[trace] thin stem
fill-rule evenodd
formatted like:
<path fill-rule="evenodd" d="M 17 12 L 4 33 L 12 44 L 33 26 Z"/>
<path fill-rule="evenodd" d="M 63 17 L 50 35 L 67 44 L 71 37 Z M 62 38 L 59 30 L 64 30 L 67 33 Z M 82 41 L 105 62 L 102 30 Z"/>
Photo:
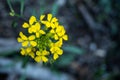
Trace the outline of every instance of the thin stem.
<path fill-rule="evenodd" d="M 23 16 L 24 4 L 24 0 L 21 0 L 21 7 L 20 12 L 21 16 Z"/>
<path fill-rule="evenodd" d="M 11 0 L 7 0 L 7 2 L 11 12 L 14 12 L 14 9 L 13 9 L 11 4 L 10 1 Z"/>

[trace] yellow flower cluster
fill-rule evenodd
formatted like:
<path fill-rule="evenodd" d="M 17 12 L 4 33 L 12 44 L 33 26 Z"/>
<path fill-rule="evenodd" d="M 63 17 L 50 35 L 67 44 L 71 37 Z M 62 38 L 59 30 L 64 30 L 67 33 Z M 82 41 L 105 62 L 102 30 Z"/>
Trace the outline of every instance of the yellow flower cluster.
<path fill-rule="evenodd" d="M 37 62 L 42 62 L 40 61 L 47 62 L 48 62 L 50 58 L 51 54 L 52 56 L 52 57 L 55 61 L 58 57 L 59 59 L 59 56 L 63 54 L 63 50 L 61 49 L 63 42 L 63 40 L 68 40 L 68 35 L 67 35 L 65 30 L 63 26 L 61 24 L 60 26 L 57 18 L 52 16 L 52 14 L 47 14 L 47 16 L 43 15 L 41 15 L 39 20 L 37 20 L 35 16 L 31 16 L 29 20 L 29 23 L 25 22 L 23 23 L 22 27 L 27 29 L 28 35 L 29 36 L 27 36 L 21 32 L 19 33 L 19 37 L 17 38 L 18 42 L 20 42 L 22 44 L 21 53 L 23 55 L 27 55 L 34 59 Z"/>

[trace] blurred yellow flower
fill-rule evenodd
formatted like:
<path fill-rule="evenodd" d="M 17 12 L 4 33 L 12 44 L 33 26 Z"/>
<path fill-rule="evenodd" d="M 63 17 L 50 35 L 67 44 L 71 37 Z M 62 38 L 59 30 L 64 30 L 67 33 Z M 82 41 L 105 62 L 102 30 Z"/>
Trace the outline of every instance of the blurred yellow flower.
<path fill-rule="evenodd" d="M 33 24 L 37 21 L 35 16 L 31 16 L 29 20 L 29 23 L 25 22 L 24 23 L 22 26 L 24 28 L 28 28 L 28 32 L 30 33 L 34 32 L 32 31 L 33 29 L 32 28 Z"/>
<path fill-rule="evenodd" d="M 51 47 L 51 49 L 50 50 L 53 55 L 53 59 L 55 60 L 60 56 L 58 55 L 62 55 L 63 54 L 63 50 L 58 47 Z"/>
<path fill-rule="evenodd" d="M 63 44 L 63 40 L 68 40 L 68 34 L 67 36 L 66 31 L 64 27 L 65 26 L 59 25 L 58 19 L 51 14 L 47 14 L 47 17 L 46 15 L 42 15 L 38 18 L 40 19 L 38 21 L 35 16 L 31 16 L 29 20 L 29 23 L 25 22 L 24 23 L 22 26 L 23 28 L 27 28 L 28 36 L 24 35 L 21 31 L 19 34 L 20 37 L 17 38 L 18 42 L 20 42 L 22 45 L 21 52 L 20 50 L 21 55 L 27 55 L 34 59 L 37 62 L 48 62 L 50 58 L 55 60 L 59 58 L 59 56 L 63 54 L 63 50 L 61 48 Z M 52 56 L 54 57 L 51 57 Z"/>
<path fill-rule="evenodd" d="M 61 47 L 63 43 L 62 40 L 60 40 L 55 43 L 51 43 L 51 47 L 50 50 L 53 55 L 53 59 L 56 60 L 59 56 L 60 55 L 64 54 L 63 53 L 63 52 L 64 51 L 59 48 Z"/>
<path fill-rule="evenodd" d="M 39 38 L 40 36 L 40 34 L 45 34 L 45 33 L 42 29 L 41 31 L 41 27 L 39 23 L 36 23 L 33 27 L 32 29 L 35 31 L 32 31 L 36 33 L 36 37 Z"/>
<path fill-rule="evenodd" d="M 32 52 L 32 47 L 28 47 L 26 48 L 21 48 L 21 54 L 24 55 L 28 55 L 32 57 L 33 59 L 34 57 L 35 56 L 33 50 Z"/>
<path fill-rule="evenodd" d="M 51 27 L 55 27 L 55 24 L 53 24 L 59 20 L 55 17 L 52 18 L 52 14 L 48 14 L 47 16 L 47 20 L 45 21 L 43 21 L 42 20 L 43 24 L 45 24 L 47 28 Z M 42 18 L 43 18 L 43 17 L 42 16 Z"/>
<path fill-rule="evenodd" d="M 38 44 L 34 41 L 35 37 L 36 36 L 32 35 L 28 37 L 27 37 L 21 32 L 19 33 L 20 37 L 17 38 L 18 42 L 21 42 L 23 47 L 27 47 L 29 44 L 34 47 Z"/>
<path fill-rule="evenodd" d="M 28 28 L 32 26 L 35 21 L 36 23 L 36 19 L 35 16 L 31 16 L 29 20 L 29 23 L 25 22 L 24 23 L 22 26 L 24 28 Z"/>
<path fill-rule="evenodd" d="M 45 56 L 49 55 L 49 52 L 45 50 L 41 51 L 42 52 L 38 51 L 36 53 L 37 57 L 36 55 L 35 60 L 37 62 L 42 62 L 40 61 L 47 62 L 48 60 L 49 59 Z"/>

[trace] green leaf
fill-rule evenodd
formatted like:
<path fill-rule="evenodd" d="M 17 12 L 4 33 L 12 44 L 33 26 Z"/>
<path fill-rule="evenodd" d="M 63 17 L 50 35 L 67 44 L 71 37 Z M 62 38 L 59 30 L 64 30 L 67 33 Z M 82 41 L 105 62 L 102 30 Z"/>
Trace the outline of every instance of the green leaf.
<path fill-rule="evenodd" d="M 29 58 L 29 56 L 25 56 L 23 60 L 22 67 L 25 68 L 28 62 Z"/>
<path fill-rule="evenodd" d="M 84 50 L 76 46 L 72 45 L 66 45 L 68 46 L 63 46 L 63 49 L 64 51 L 76 54 L 83 54 L 84 52 Z"/>
<path fill-rule="evenodd" d="M 68 54 L 70 55 L 66 54 L 68 55 L 62 55 L 59 59 L 57 63 L 57 65 L 62 67 L 65 66 L 69 65 L 74 59 L 75 57 L 75 55 Z"/>

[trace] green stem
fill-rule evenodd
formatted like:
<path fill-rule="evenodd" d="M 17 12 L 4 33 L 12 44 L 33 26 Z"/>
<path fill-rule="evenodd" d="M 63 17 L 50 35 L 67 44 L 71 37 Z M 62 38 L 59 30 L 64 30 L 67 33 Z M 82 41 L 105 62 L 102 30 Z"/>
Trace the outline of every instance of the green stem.
<path fill-rule="evenodd" d="M 7 3 L 9 7 L 11 12 L 14 12 L 14 8 L 13 10 L 11 3 L 10 2 L 10 0 L 7 0 Z"/>
<path fill-rule="evenodd" d="M 21 7 L 20 12 L 21 16 L 23 16 L 24 4 L 24 0 L 21 0 Z"/>

